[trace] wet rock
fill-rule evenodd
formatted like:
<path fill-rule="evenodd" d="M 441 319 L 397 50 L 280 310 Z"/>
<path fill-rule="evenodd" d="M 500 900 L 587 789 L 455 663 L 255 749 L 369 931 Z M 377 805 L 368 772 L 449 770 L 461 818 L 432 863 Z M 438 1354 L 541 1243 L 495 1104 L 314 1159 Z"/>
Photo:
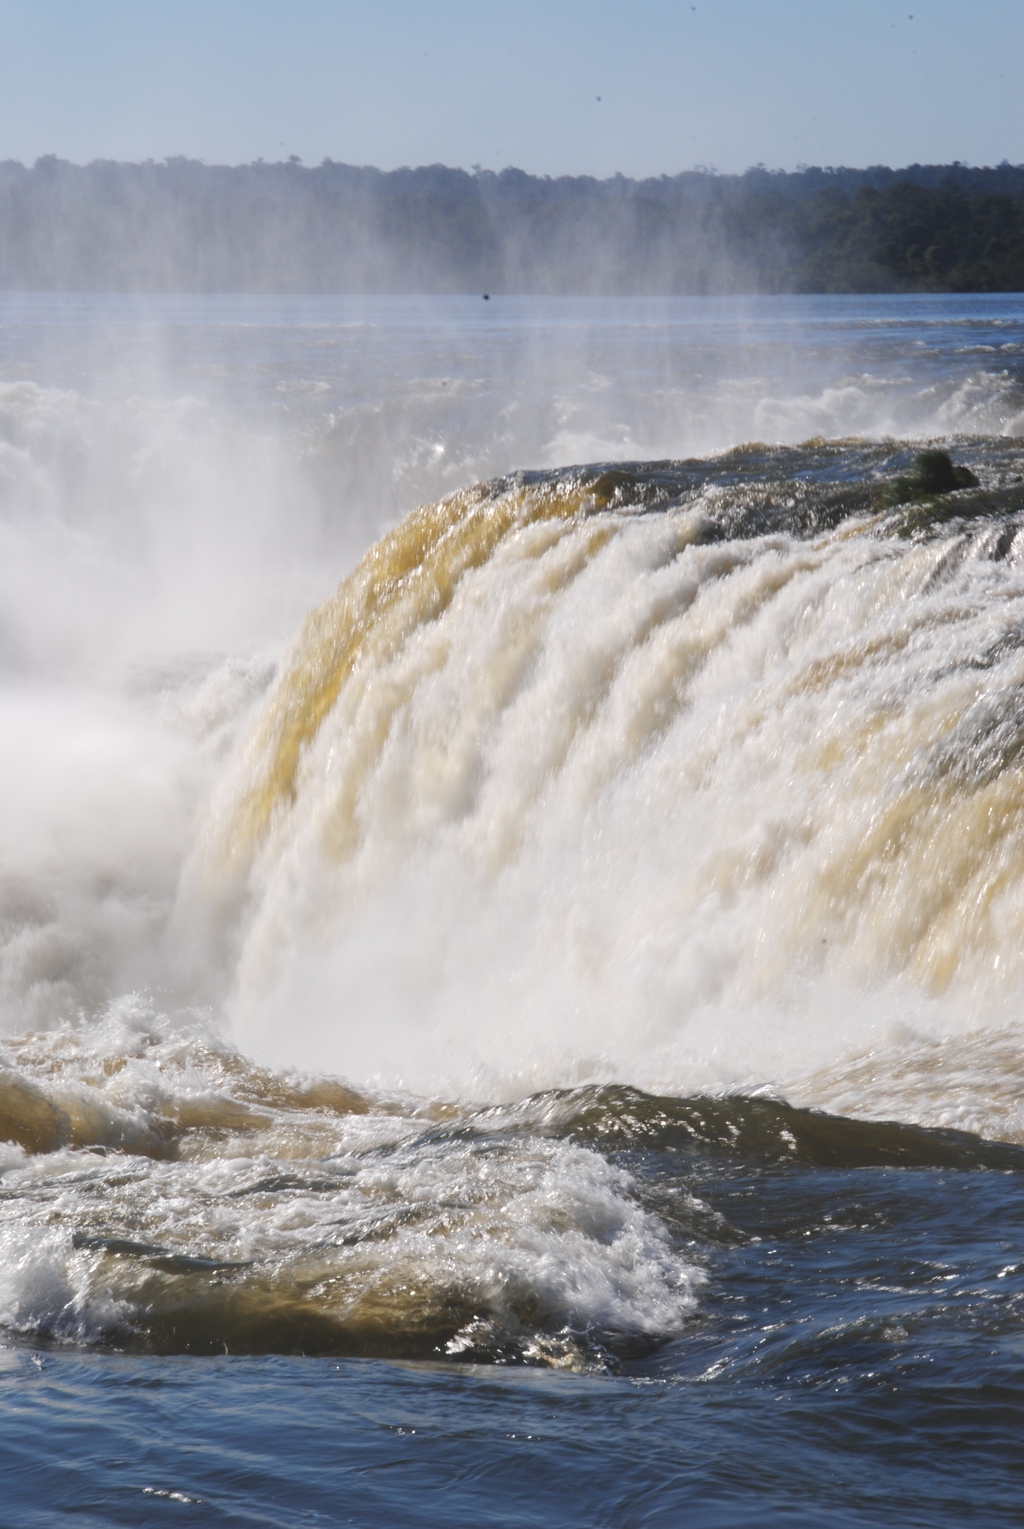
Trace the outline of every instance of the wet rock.
<path fill-rule="evenodd" d="M 969 469 L 954 463 L 946 451 L 936 448 L 930 448 L 916 455 L 910 472 L 895 479 L 887 488 L 884 498 L 887 508 L 910 503 L 927 503 L 935 498 L 957 490 L 979 486 L 979 480 Z"/>

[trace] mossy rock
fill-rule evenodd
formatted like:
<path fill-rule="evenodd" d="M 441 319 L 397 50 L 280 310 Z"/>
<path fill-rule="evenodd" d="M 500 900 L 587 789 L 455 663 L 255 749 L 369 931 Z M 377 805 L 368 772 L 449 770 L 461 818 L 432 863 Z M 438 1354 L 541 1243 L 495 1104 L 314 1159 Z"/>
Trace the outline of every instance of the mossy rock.
<path fill-rule="evenodd" d="M 970 470 L 953 462 L 949 454 L 941 449 L 930 448 L 915 455 L 911 472 L 896 478 L 886 488 L 883 498 L 884 508 L 894 508 L 901 505 L 929 504 L 937 498 L 960 489 L 979 487 L 979 480 Z"/>

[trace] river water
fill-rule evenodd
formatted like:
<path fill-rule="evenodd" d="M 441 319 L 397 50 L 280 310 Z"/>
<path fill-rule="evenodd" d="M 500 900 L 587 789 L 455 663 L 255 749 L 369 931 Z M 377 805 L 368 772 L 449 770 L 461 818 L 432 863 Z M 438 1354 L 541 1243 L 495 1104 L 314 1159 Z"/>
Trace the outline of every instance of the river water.
<path fill-rule="evenodd" d="M 697 300 L 5 297 L 0 300 L 0 1398 L 5 1523 L 441 1525 L 930 1525 L 1019 1522 L 1024 1411 L 1024 1061 L 1024 301 L 1016 297 Z M 925 446 L 941 446 L 977 482 L 911 503 L 892 486 Z"/>

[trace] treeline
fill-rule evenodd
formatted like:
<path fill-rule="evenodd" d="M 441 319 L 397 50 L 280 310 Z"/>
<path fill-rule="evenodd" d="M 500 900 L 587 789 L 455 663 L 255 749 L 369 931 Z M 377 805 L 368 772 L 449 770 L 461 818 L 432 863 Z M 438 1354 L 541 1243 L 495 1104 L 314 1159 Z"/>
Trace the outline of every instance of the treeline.
<path fill-rule="evenodd" d="M 973 190 L 950 177 L 935 187 L 900 178 L 885 186 L 864 183 L 850 194 L 829 188 L 796 206 L 772 198 L 751 209 L 754 226 L 775 223 L 792 260 L 778 269 L 767 289 L 806 292 L 876 292 L 901 291 L 992 292 L 1024 290 L 1024 192 Z"/>
<path fill-rule="evenodd" d="M 974 169 L 963 165 L 769 172 L 759 167 L 736 177 L 698 171 L 650 180 L 533 177 L 516 170 L 469 173 L 440 166 L 384 172 L 326 161 L 313 169 L 297 162 L 219 167 L 181 159 L 135 165 L 101 161 L 82 167 L 48 156 L 31 167 L 0 162 L 0 288 L 8 290 L 359 292 L 512 292 L 627 293 L 1024 291 L 1024 165 Z"/>

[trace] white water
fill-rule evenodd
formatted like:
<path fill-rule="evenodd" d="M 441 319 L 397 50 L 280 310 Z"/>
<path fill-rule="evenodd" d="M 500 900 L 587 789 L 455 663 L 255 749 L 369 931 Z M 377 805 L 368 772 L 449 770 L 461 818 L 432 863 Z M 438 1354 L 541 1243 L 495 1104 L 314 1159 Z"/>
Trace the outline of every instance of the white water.
<path fill-rule="evenodd" d="M 514 1101 L 534 1089 L 594 1079 L 675 1091 L 771 1087 L 802 1103 L 1021 1136 L 1019 1014 L 1024 944 L 1024 798 L 1016 765 L 1024 579 L 1017 543 L 997 562 L 978 539 L 899 540 L 864 518 L 803 541 L 787 531 L 706 544 L 707 521 L 758 502 L 772 461 L 737 483 L 743 456 L 666 515 L 597 501 L 578 480 L 454 501 L 394 529 L 408 511 L 494 474 L 571 462 L 708 455 L 752 439 L 957 435 L 988 487 L 1012 478 L 1023 417 L 1024 309 L 1012 300 L 712 303 L 42 299 L 3 299 L 0 308 L 0 1130 L 0 1326 L 61 1341 L 152 1341 L 166 1347 L 440 1352 L 588 1365 L 604 1333 L 654 1340 L 681 1330 L 703 1278 L 621 1171 L 594 1151 L 548 1137 L 529 1113 L 499 1142 L 457 1097 Z M 886 469 L 886 451 L 822 455 L 857 479 Z M 394 532 L 335 598 L 337 584 L 387 532 Z M 322 1079 L 328 1073 L 377 1089 L 366 1099 Z"/>
<path fill-rule="evenodd" d="M 522 527 L 461 581 L 444 614 L 424 621 L 414 593 L 397 631 L 359 661 L 300 763 L 294 805 L 281 805 L 255 860 L 230 1011 L 243 1046 L 279 1065 L 291 1062 L 433 1093 L 519 1095 L 541 1087 L 612 1078 L 667 1092 L 796 1083 L 848 1050 L 1008 1024 L 1016 1018 L 1024 943 L 1024 802 L 1016 770 L 986 781 L 984 744 L 999 709 L 1024 681 L 1019 644 L 980 673 L 974 663 L 1024 624 L 1024 574 L 1019 561 L 970 558 L 948 577 L 952 538 L 919 547 L 851 527 L 806 543 L 784 536 L 695 547 L 701 503 L 678 514 L 632 518 L 616 514 Z M 264 766 L 244 751 L 236 767 L 243 795 Z M 983 777 L 978 786 L 942 764 L 944 748 Z M 224 828 L 213 827 L 203 870 L 224 853 Z M 236 833 L 238 819 L 220 797 L 214 815 Z"/>
<path fill-rule="evenodd" d="M 378 671 L 346 689 L 308 751 L 297 800 L 255 861 L 249 900 L 222 925 L 195 884 L 215 814 L 244 786 L 248 755 L 233 756 L 302 617 L 402 512 L 485 475 L 526 466 L 714 452 L 751 438 L 796 442 L 812 435 L 1008 435 L 1021 428 L 1021 313 L 1012 300 L 621 304 L 198 300 L 147 307 L 105 299 L 6 299 L 0 412 L 0 689 L 5 787 L 0 814 L 0 990 L 7 1033 L 79 1021 L 136 990 L 161 1014 L 196 1007 L 271 1062 L 428 1091 L 503 1095 L 595 1076 L 675 1089 L 770 1084 L 797 1092 L 851 1049 L 932 1042 L 1017 1020 L 1020 908 L 1013 875 L 980 912 L 970 890 L 992 867 L 969 848 L 978 829 L 967 809 L 925 806 L 900 863 L 850 871 L 881 818 L 916 798 L 915 768 L 980 697 L 1020 683 L 1014 650 L 981 678 L 963 661 L 1021 619 L 1017 564 L 969 563 L 929 590 L 943 551 L 858 537 L 690 548 L 687 515 L 619 523 L 599 552 L 583 550 L 590 529 L 529 527 L 463 580 L 441 620 L 410 624 Z M 918 894 L 948 830 L 960 835 L 955 936 Z M 332 859 L 322 848 L 335 797 L 348 779 L 358 801 L 355 846 Z M 1016 799 L 1009 804 L 995 853 L 1016 853 Z M 871 1109 L 870 1087 L 845 1103 Z"/>

